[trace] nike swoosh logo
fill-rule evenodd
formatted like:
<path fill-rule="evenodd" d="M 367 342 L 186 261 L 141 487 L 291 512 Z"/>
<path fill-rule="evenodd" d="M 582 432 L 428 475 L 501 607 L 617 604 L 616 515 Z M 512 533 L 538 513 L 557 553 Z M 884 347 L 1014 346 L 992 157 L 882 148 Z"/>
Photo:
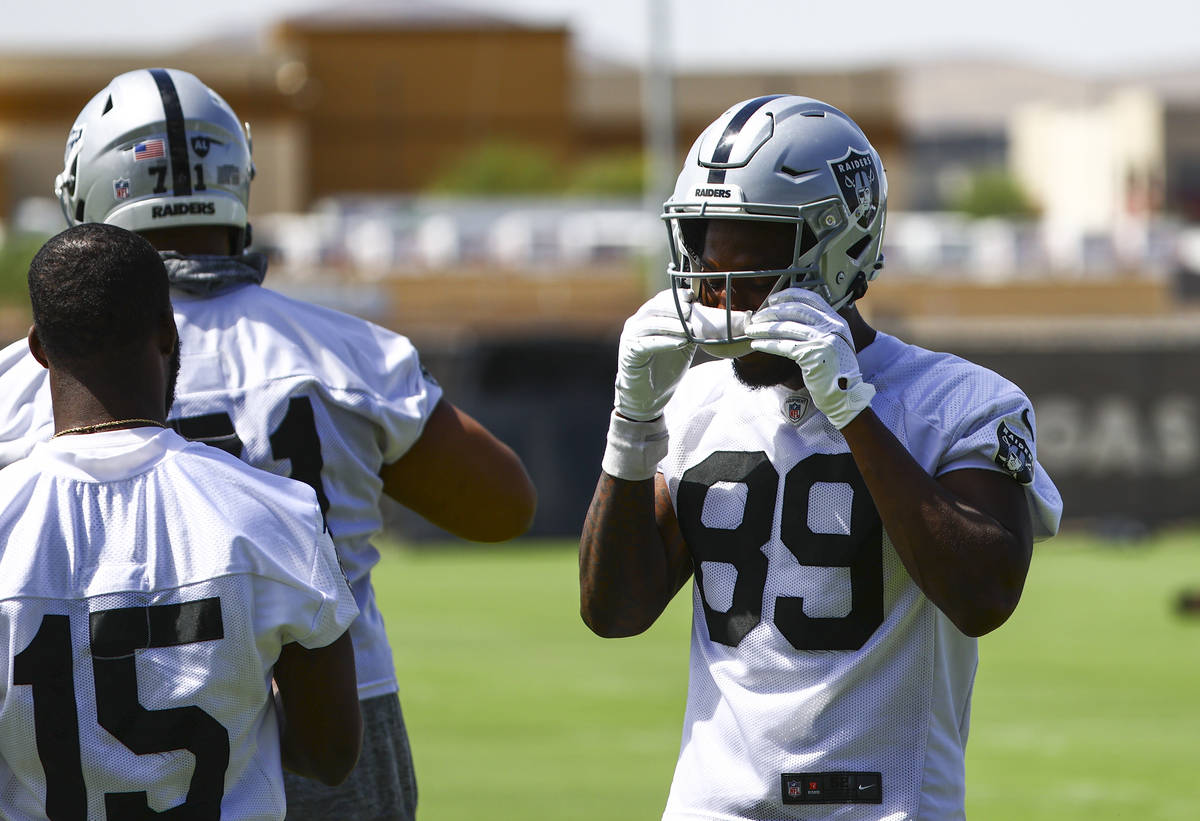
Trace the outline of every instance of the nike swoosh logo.
<path fill-rule="evenodd" d="M 860 791 L 871 789 L 877 785 L 872 784 L 868 784 L 864 785 L 861 784 L 856 787 Z"/>

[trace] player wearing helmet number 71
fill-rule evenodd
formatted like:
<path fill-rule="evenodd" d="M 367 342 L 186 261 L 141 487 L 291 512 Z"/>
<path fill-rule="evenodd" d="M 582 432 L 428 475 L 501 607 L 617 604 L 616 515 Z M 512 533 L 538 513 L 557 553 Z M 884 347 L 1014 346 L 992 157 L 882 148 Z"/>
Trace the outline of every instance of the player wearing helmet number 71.
<path fill-rule="evenodd" d="M 999 627 L 1017 607 L 1035 540 L 1055 534 L 1061 513 L 1060 495 L 1036 461 L 1033 408 L 1015 384 L 955 356 L 923 350 L 870 327 L 854 306 L 881 267 L 887 188 L 881 159 L 857 125 L 833 106 L 799 96 L 771 95 L 737 103 L 697 138 L 664 211 L 671 240 L 670 286 L 628 320 L 621 338 L 615 401 L 601 473 L 580 541 L 581 614 L 601 637 L 631 636 L 646 630 L 693 575 L 691 669 L 681 750 L 663 819 L 952 819 L 964 816 L 964 756 L 979 636 Z M 693 352 L 701 347 L 720 358 L 689 369 Z"/>
<path fill-rule="evenodd" d="M 54 185 L 69 224 L 102 222 L 139 233 L 160 252 L 169 275 L 181 350 L 180 378 L 170 424 L 186 437 L 214 445 L 256 467 L 302 481 L 314 490 L 360 612 L 350 627 L 364 727 L 362 753 L 346 781 L 332 788 L 290 772 L 284 774 L 288 819 L 411 819 L 416 815 L 417 791 L 390 646 L 369 573 L 381 556 L 372 543 L 382 527 L 381 496 L 386 495 L 456 535 L 476 541 L 502 541 L 522 534 L 531 524 L 537 495 L 518 456 L 476 421 L 449 402 L 407 338 L 355 317 L 302 302 L 262 286 L 267 259 L 248 251 L 248 200 L 254 171 L 248 130 L 218 93 L 187 72 L 156 67 L 118 75 L 84 107 L 67 136 L 63 170 Z M 0 465 L 18 458 L 53 432 L 47 379 L 22 342 L 0 351 Z"/>

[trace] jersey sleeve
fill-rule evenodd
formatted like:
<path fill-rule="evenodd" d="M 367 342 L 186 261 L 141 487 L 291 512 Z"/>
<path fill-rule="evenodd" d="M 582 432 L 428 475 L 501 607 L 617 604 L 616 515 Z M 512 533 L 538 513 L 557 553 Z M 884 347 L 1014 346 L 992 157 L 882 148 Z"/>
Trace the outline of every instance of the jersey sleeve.
<path fill-rule="evenodd" d="M 0 351 L 0 468 L 27 456 L 37 442 L 49 439 L 54 430 L 49 391 L 48 372 L 31 356 L 26 341 L 18 340 Z"/>
<path fill-rule="evenodd" d="M 381 450 L 384 464 L 391 463 L 402 457 L 420 437 L 428 418 L 442 397 L 442 388 L 421 363 L 417 350 L 407 338 L 379 328 L 374 328 L 380 356 L 362 364 L 366 371 L 363 375 L 370 387 L 369 398 L 371 415 L 378 425 L 382 434 Z"/>
<path fill-rule="evenodd" d="M 1057 532 L 1062 512 L 1062 501 L 1057 489 L 1037 459 L 1034 410 L 1029 400 L 1019 389 L 994 374 L 988 373 L 964 381 L 973 395 L 959 405 L 966 410 L 959 420 L 946 420 L 947 440 L 934 475 L 970 468 L 992 470 L 1006 474 L 1024 487 L 1036 539 L 1048 538 Z"/>
<path fill-rule="evenodd" d="M 359 612 L 348 583 L 340 565 L 329 532 L 323 529 L 316 537 L 309 585 L 313 595 L 310 599 L 310 606 L 301 610 L 294 623 L 286 628 L 284 643 L 297 642 L 307 649 L 313 649 L 329 645 L 343 634 Z"/>

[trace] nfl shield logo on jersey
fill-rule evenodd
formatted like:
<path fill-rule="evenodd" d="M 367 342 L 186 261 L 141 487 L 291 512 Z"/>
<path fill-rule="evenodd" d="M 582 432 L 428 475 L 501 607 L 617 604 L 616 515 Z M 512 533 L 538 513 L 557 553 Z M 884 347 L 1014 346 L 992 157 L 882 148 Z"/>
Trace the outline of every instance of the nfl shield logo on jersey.
<path fill-rule="evenodd" d="M 801 795 L 802 791 L 800 783 L 795 780 L 789 780 L 787 783 L 787 793 L 789 797 L 797 797 Z"/>
<path fill-rule="evenodd" d="M 113 181 L 114 195 L 116 199 L 121 200 L 127 199 L 130 195 L 130 186 L 131 184 L 129 179 L 122 178 Z"/>
<path fill-rule="evenodd" d="M 785 416 L 790 423 L 794 425 L 799 425 L 803 420 L 807 412 L 810 400 L 808 396 L 800 394 L 790 394 L 784 400 L 782 409 Z"/>
<path fill-rule="evenodd" d="M 874 218 L 878 209 L 880 185 L 874 162 L 869 154 L 855 150 L 851 148 L 842 159 L 828 162 L 838 184 L 842 197 L 851 213 L 851 219 L 856 220 L 861 228 L 867 228 Z"/>

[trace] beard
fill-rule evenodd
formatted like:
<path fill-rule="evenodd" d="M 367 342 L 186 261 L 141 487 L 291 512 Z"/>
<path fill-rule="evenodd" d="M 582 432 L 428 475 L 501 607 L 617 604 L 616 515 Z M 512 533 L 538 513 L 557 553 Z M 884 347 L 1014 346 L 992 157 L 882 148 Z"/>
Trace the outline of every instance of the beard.
<path fill-rule="evenodd" d="M 802 371 L 799 365 L 791 359 L 766 353 L 755 352 L 733 360 L 734 374 L 741 384 L 753 390 L 776 386 L 786 383 L 797 387 L 803 384 Z"/>
<path fill-rule="evenodd" d="M 171 354 L 165 394 L 165 404 L 164 419 L 169 415 L 175 400 L 176 384 L 181 365 L 181 351 L 179 339 L 177 335 L 174 347 Z"/>

